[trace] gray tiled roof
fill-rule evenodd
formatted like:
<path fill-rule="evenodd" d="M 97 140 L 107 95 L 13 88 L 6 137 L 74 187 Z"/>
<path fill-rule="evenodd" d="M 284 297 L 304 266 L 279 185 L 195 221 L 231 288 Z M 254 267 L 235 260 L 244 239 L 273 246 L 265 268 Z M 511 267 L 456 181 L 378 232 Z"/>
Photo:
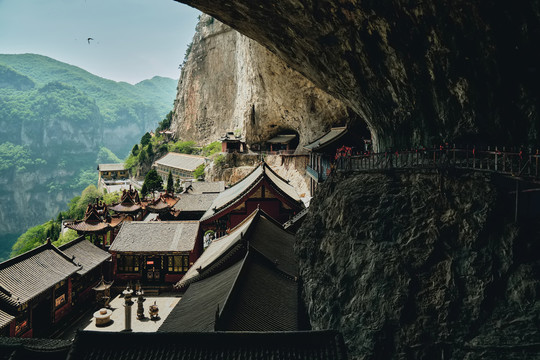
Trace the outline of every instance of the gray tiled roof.
<path fill-rule="evenodd" d="M 21 360 L 26 359 L 53 360 L 65 360 L 73 342 L 69 340 L 50 339 L 24 338 L 0 337 L 0 359 Z"/>
<path fill-rule="evenodd" d="M 204 212 L 208 210 L 217 196 L 218 196 L 218 193 L 193 194 L 189 193 L 185 193 L 180 195 L 180 199 L 173 208 L 174 210 L 189 211 L 197 211 Z"/>
<path fill-rule="evenodd" d="M 233 265 L 207 278 L 191 284 L 178 304 L 171 312 L 159 330 L 164 332 L 173 331 L 183 332 L 188 331 L 295 331 L 301 328 L 301 312 L 297 281 L 295 277 L 288 276 L 279 270 L 272 261 L 256 251 L 250 250 L 243 260 L 237 262 Z M 219 316 L 215 315 L 219 309 Z"/>
<path fill-rule="evenodd" d="M 271 143 L 284 144 L 288 143 L 295 139 L 297 136 L 293 134 L 281 134 L 283 135 L 278 135 L 268 140 L 267 143 Z"/>
<path fill-rule="evenodd" d="M 0 311 L 0 329 L 1 329 L 10 324 L 15 318 L 15 317 L 1 310 Z"/>
<path fill-rule="evenodd" d="M 125 167 L 123 163 L 117 163 L 115 164 L 99 164 L 98 166 L 98 170 L 101 171 L 121 171 L 125 170 Z"/>
<path fill-rule="evenodd" d="M 130 222 L 124 223 L 109 250 L 112 252 L 140 252 L 144 253 L 169 252 L 188 252 L 194 249 L 197 238 L 199 227 L 199 221 L 164 221 L 162 222 Z"/>
<path fill-rule="evenodd" d="M 335 331 L 326 330 L 320 331 L 286 332 L 248 332 L 236 333 L 226 332 L 204 333 L 146 333 L 98 332 L 82 331 L 77 333 L 67 360 L 98 360 L 121 359 L 139 360 L 148 359 L 158 360 L 173 359 L 181 360 L 196 359 L 227 359 L 260 360 L 266 359 L 281 360 L 347 360 L 346 349 L 341 334 Z"/>
<path fill-rule="evenodd" d="M 230 205 L 233 204 L 244 195 L 256 187 L 259 183 L 265 179 L 275 186 L 275 189 L 287 196 L 293 201 L 298 203 L 303 208 L 303 204 L 299 196 L 293 186 L 289 184 L 272 170 L 266 163 L 262 162 L 259 166 L 252 171 L 249 175 L 229 188 L 219 194 L 214 201 L 211 206 L 201 219 L 203 221 L 210 218 Z"/>
<path fill-rule="evenodd" d="M 194 194 L 209 193 L 217 193 L 221 192 L 225 190 L 225 182 L 223 181 L 212 182 L 200 181 L 192 181 L 189 186 L 186 186 L 186 192 Z"/>
<path fill-rule="evenodd" d="M 97 267 L 110 258 L 111 256 L 108 252 L 99 248 L 83 237 L 74 240 L 59 247 L 67 256 L 72 258 L 75 263 L 83 267 L 76 273 L 83 275 Z"/>
<path fill-rule="evenodd" d="M 273 262 L 256 253 L 250 251 L 244 262 L 243 268 L 236 280 L 234 286 L 225 304 L 221 309 L 220 315 L 217 326 L 217 330 L 228 331 L 290 331 L 301 330 L 301 312 L 299 294 L 299 285 L 296 279 L 285 276 L 274 266 Z"/>
<path fill-rule="evenodd" d="M 173 168 L 186 170 L 189 171 L 193 171 L 200 165 L 205 163 L 205 157 L 194 155 L 175 153 L 171 152 L 159 159 L 154 162 L 154 165 L 161 165 Z"/>
<path fill-rule="evenodd" d="M 192 284 L 161 326 L 158 331 L 163 332 L 171 332 L 214 331 L 215 319 L 215 315 L 217 308 L 222 309 L 228 295 L 241 268 L 243 261 L 238 261 L 237 263 L 222 271 L 208 279 Z"/>
<path fill-rule="evenodd" d="M 0 264 L 0 284 L 9 294 L 4 291 L 0 291 L 4 295 L 0 297 L 3 301 L 7 301 L 9 305 L 15 306 L 19 303 L 24 303 L 54 286 L 54 285 L 80 270 L 80 267 L 76 265 L 64 254 L 50 243 L 47 243 L 41 246 L 16 257 L 8 260 Z"/>
<path fill-rule="evenodd" d="M 330 130 L 330 131 L 318 139 L 309 144 L 303 147 L 308 150 L 313 151 L 320 149 L 331 143 L 347 133 L 347 127 L 337 127 Z"/>

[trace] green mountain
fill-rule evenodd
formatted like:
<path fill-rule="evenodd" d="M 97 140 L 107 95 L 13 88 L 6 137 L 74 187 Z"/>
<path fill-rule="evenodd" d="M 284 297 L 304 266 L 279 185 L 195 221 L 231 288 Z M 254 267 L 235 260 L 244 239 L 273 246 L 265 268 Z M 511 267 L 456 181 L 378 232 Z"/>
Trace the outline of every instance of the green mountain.
<path fill-rule="evenodd" d="M 135 85 L 104 79 L 81 69 L 44 56 L 31 54 L 17 55 L 0 55 L 0 201 L 4 206 L 0 207 L 0 260 L 3 248 L 10 248 L 14 239 L 28 228 L 48 220 L 66 207 L 67 202 L 89 184 L 97 181 L 96 166 L 98 162 L 115 162 L 118 157 L 125 158 L 134 143 L 138 143 L 143 134 L 157 125 L 172 108 L 176 92 L 176 80 L 160 77 L 145 80 Z"/>

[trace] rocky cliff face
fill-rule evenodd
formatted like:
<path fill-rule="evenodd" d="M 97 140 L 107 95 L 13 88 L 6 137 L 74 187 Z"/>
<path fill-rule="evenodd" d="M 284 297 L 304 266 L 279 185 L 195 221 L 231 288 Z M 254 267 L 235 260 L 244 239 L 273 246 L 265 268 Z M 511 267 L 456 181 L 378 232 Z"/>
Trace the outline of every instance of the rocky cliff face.
<path fill-rule="evenodd" d="M 313 327 L 317 329 L 335 328 L 343 331 L 352 359 L 510 359 L 537 358 L 540 335 L 538 328 L 540 316 L 540 262 L 538 258 L 540 231 L 538 220 L 521 219 L 517 225 L 513 221 L 513 207 L 507 203 L 508 189 L 502 188 L 490 176 L 480 175 L 401 173 L 389 173 L 334 176 L 320 188 L 313 201 L 307 218 L 299 231 L 297 249 L 300 256 L 305 295 Z"/>
<path fill-rule="evenodd" d="M 245 0 L 229 0 L 217 2 L 209 0 L 180 0 L 213 16 L 263 45 L 317 85 L 349 106 L 369 124 L 380 147 L 430 144 L 436 141 L 475 142 L 483 141 L 492 144 L 537 144 L 540 131 L 538 116 L 540 105 L 540 53 L 537 44 L 540 33 L 540 4 L 538 0 L 509 4 L 493 0 L 478 2 L 450 1 L 428 2 L 339 0 L 286 0 L 267 4 Z"/>
<path fill-rule="evenodd" d="M 312 83 L 290 68 L 277 57 L 260 45 L 207 15 L 202 15 L 196 31 L 188 58 L 182 70 L 175 107 L 172 128 L 180 140 L 194 140 L 202 144 L 217 141 L 219 136 L 228 131 L 237 131 L 243 134 L 249 144 L 259 143 L 285 131 L 297 132 L 300 137 L 300 145 L 305 144 L 321 135 L 333 124 L 344 124 L 349 117 L 346 107 L 340 102 L 319 89 Z"/>

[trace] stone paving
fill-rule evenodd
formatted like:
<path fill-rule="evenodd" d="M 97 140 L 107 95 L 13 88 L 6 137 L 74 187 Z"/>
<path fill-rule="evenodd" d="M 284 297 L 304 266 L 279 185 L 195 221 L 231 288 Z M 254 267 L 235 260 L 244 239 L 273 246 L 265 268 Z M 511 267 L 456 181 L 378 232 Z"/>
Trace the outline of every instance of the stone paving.
<path fill-rule="evenodd" d="M 131 328 L 133 332 L 156 332 L 163 322 L 168 316 L 172 310 L 180 300 L 180 296 L 147 296 L 144 305 L 144 312 L 145 318 L 141 320 L 137 320 L 137 297 L 133 295 L 132 300 L 134 303 L 131 309 Z M 96 326 L 93 316 L 93 312 L 86 315 L 76 322 L 62 337 L 65 339 L 73 339 L 75 335 L 76 330 L 115 332 L 123 331 L 125 328 L 125 319 L 124 298 L 119 295 L 112 300 L 110 304 L 110 309 L 112 310 L 111 321 L 107 326 Z M 149 313 L 149 306 L 154 304 L 154 300 L 159 308 L 159 319 L 155 320 L 150 320 Z"/>

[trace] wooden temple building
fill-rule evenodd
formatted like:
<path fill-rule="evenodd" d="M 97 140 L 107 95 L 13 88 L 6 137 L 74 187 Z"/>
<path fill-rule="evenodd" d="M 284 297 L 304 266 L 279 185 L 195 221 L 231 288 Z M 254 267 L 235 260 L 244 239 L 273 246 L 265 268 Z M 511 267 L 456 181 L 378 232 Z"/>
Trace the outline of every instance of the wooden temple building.
<path fill-rule="evenodd" d="M 267 145 L 269 145 L 269 149 L 271 152 L 288 151 L 294 151 L 298 145 L 299 141 L 297 134 L 280 134 L 266 141 Z"/>
<path fill-rule="evenodd" d="M 306 169 L 306 172 L 310 178 L 310 191 L 312 196 L 318 184 L 324 182 L 331 172 L 331 167 L 338 149 L 343 147 L 347 147 L 356 152 L 363 152 L 365 147 L 364 140 L 358 139 L 356 135 L 352 133 L 348 127 L 335 127 L 325 134 L 304 147 L 309 153 L 309 163 Z"/>
<path fill-rule="evenodd" d="M 94 245 L 83 237 L 80 237 L 70 242 L 63 245 L 57 248 L 73 260 L 76 264 L 81 266 L 72 281 L 72 304 L 76 305 L 88 303 L 94 299 L 94 295 L 93 288 L 100 283 L 103 278 L 110 278 L 111 268 L 111 254 Z"/>
<path fill-rule="evenodd" d="M 124 215 L 124 219 L 128 221 L 134 221 L 141 220 L 144 216 L 143 205 L 140 198 L 138 191 L 130 186 L 129 189 L 123 189 L 121 197 L 119 203 L 113 205 L 108 208 L 118 214 Z"/>
<path fill-rule="evenodd" d="M 95 283 L 95 274 L 110 255 L 82 238 L 80 238 L 64 246 L 65 252 L 53 246 L 49 241 L 45 244 L 4 262 L 0 263 L 0 327 L 3 335 L 13 337 L 47 337 L 61 320 L 86 299 L 86 295 Z"/>
<path fill-rule="evenodd" d="M 98 174 L 98 184 L 102 180 L 106 181 L 113 180 L 127 180 L 129 177 L 129 172 L 125 167 L 123 163 L 116 163 L 114 164 L 100 164 L 97 166 Z"/>
<path fill-rule="evenodd" d="M 112 216 L 109 214 L 108 207 L 103 201 L 97 201 L 93 204 L 89 204 L 85 212 L 85 216 L 83 220 L 77 220 L 64 223 L 67 228 L 74 230 L 80 235 L 88 236 L 94 244 L 106 249 L 112 242 L 119 228 L 119 226 L 125 218 L 125 216 Z"/>
<path fill-rule="evenodd" d="M 235 135 L 234 132 L 228 132 L 218 140 L 221 142 L 222 148 L 222 152 L 229 153 L 235 153 L 233 152 L 242 153 L 247 151 L 245 140 L 241 135 Z"/>
<path fill-rule="evenodd" d="M 174 286 L 180 289 L 187 289 L 181 300 L 161 326 L 159 331 L 171 332 L 196 331 L 295 331 L 309 328 L 306 315 L 301 305 L 298 275 L 298 262 L 293 249 L 294 243 L 294 235 L 284 230 L 282 226 L 258 208 L 226 236 L 213 241 L 182 279 Z"/>
<path fill-rule="evenodd" d="M 228 229 L 235 227 L 258 207 L 282 225 L 305 207 L 294 187 L 272 170 L 265 162 L 261 162 L 249 175 L 221 193 L 215 198 L 210 207 L 201 218 L 201 226 L 203 233 L 209 230 L 214 230 L 218 236 L 224 235 Z"/>
<path fill-rule="evenodd" d="M 200 233 L 199 222 L 195 221 L 151 221 L 149 222 L 127 222 L 123 224 L 114 242 L 109 250 L 112 254 L 113 268 L 113 276 L 115 280 L 124 281 L 142 281 L 155 284 L 164 283 L 174 283 L 180 280 L 200 255 L 202 251 L 202 237 Z"/>
<path fill-rule="evenodd" d="M 180 199 L 172 194 L 164 193 L 155 199 L 149 201 L 144 205 L 144 209 L 149 213 L 158 214 L 164 214 L 170 212 L 174 206 Z"/>

